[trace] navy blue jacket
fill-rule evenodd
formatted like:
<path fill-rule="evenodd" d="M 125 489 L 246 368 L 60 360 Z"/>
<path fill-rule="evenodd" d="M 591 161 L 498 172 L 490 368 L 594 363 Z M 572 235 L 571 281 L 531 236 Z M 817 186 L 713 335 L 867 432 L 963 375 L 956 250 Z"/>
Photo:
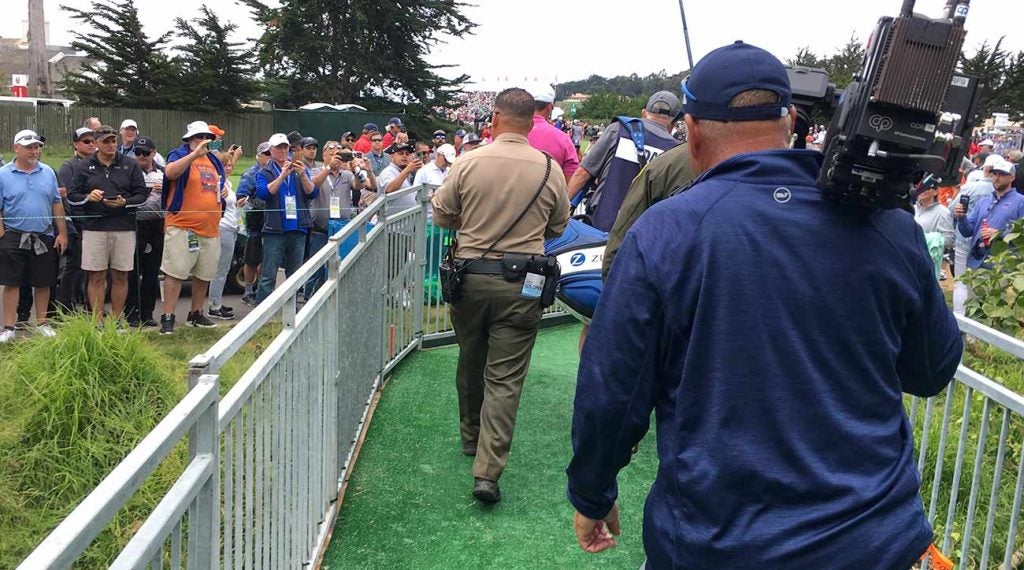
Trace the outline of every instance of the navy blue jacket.
<path fill-rule="evenodd" d="M 609 273 L 581 358 L 573 423 L 574 456 L 567 471 L 569 500 L 586 517 L 603 518 L 617 496 L 615 476 L 630 460 L 630 447 L 644 436 L 654 409 L 660 467 L 645 508 L 644 541 L 651 568 L 765 568 L 816 569 L 834 567 L 906 570 L 924 551 L 933 538 L 920 501 L 912 431 L 903 409 L 902 392 L 929 397 L 947 386 L 960 360 L 962 345 L 956 323 L 938 287 L 921 228 L 903 211 L 854 212 L 825 200 L 814 185 L 822 160 L 817 151 L 779 150 L 735 156 L 712 169 L 689 191 L 654 205 L 629 231 Z"/>

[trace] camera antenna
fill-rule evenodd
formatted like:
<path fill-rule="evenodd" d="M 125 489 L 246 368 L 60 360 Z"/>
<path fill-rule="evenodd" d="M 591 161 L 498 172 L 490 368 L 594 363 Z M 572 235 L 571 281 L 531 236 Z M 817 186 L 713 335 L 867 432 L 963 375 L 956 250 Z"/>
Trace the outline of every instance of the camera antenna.
<path fill-rule="evenodd" d="M 915 0 L 903 0 L 902 6 L 900 12 L 901 17 L 909 18 L 913 17 L 913 11 L 915 4 Z M 948 9 L 948 3 L 947 6 Z"/>
<path fill-rule="evenodd" d="M 694 66 L 691 49 L 687 23 L 684 9 L 683 0 L 679 0 L 679 5 L 682 21 L 684 38 L 690 72 Z"/>

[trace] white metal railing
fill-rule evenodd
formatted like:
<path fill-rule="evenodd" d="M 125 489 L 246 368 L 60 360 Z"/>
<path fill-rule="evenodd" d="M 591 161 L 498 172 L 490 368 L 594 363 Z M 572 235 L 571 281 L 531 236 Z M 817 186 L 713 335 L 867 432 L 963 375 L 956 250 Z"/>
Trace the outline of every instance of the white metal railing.
<path fill-rule="evenodd" d="M 936 530 L 936 545 L 962 569 L 1011 569 L 1014 556 L 1019 557 L 1024 544 L 1019 528 L 1024 487 L 1024 397 L 961 363 L 954 380 L 944 392 L 932 398 L 908 398 L 908 416 L 914 428 L 919 469 L 922 481 L 922 498 L 928 518 Z M 1020 369 L 1024 370 L 1024 343 L 980 323 L 958 316 L 959 328 L 973 342 L 982 342 L 1020 359 Z M 927 560 L 922 568 L 930 567 Z"/>
<path fill-rule="evenodd" d="M 177 445 L 188 442 L 190 462 L 112 564 L 113 568 L 263 568 L 272 570 L 317 564 L 334 522 L 340 483 L 345 479 L 375 391 L 380 387 L 384 374 L 419 345 L 421 338 L 427 187 L 414 187 L 380 198 L 358 215 L 247 316 L 206 351 L 189 361 L 189 392 L 173 410 L 21 564 L 19 569 L 69 568 Z M 221 400 L 218 389 L 220 369 L 265 326 L 278 319 L 283 327 L 270 344 Z M 300 311 L 295 300 L 309 278 L 326 268 L 329 277 Z M 389 205 L 409 194 L 417 196 L 418 205 L 389 213 Z M 358 241 L 344 259 L 338 258 L 339 245 L 349 240 Z"/>

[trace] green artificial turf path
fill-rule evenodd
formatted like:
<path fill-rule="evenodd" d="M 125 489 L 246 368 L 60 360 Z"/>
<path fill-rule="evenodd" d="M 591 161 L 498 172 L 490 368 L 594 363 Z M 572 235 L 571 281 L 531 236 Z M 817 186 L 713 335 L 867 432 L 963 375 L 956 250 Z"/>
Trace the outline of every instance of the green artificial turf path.
<path fill-rule="evenodd" d="M 509 463 L 500 481 L 503 498 L 496 506 L 483 506 L 472 498 L 472 458 L 462 455 L 458 427 L 458 411 L 454 377 L 458 351 L 455 346 L 412 354 L 399 368 L 385 387 L 352 477 L 322 568 L 334 570 L 357 568 L 405 569 L 550 568 L 638 568 L 644 559 L 641 533 L 642 505 L 657 469 L 653 425 L 633 461 L 619 476 L 623 531 L 616 548 L 597 554 L 584 553 L 577 545 L 572 527 L 573 510 L 565 496 L 565 468 L 571 456 L 570 431 L 578 356 L 578 325 L 540 331 L 524 389 Z"/>

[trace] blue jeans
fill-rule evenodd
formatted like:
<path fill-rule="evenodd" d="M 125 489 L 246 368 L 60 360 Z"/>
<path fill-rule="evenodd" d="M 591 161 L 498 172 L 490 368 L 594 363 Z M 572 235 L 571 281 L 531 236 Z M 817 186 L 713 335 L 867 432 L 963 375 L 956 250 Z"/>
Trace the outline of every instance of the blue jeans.
<path fill-rule="evenodd" d="M 327 245 L 329 236 L 325 233 L 319 233 L 311 230 L 308 237 L 307 249 L 305 257 L 307 260 Z M 304 296 L 307 301 L 313 296 L 316 291 L 326 280 L 327 274 L 326 266 L 318 270 L 306 283 L 304 289 Z"/>
<path fill-rule="evenodd" d="M 283 234 L 263 233 L 262 246 L 263 247 L 261 269 L 257 294 L 257 303 L 261 302 L 269 296 L 275 288 L 278 269 L 284 267 L 286 276 L 291 276 L 302 264 L 304 258 L 306 234 L 298 231 L 291 231 Z"/>

